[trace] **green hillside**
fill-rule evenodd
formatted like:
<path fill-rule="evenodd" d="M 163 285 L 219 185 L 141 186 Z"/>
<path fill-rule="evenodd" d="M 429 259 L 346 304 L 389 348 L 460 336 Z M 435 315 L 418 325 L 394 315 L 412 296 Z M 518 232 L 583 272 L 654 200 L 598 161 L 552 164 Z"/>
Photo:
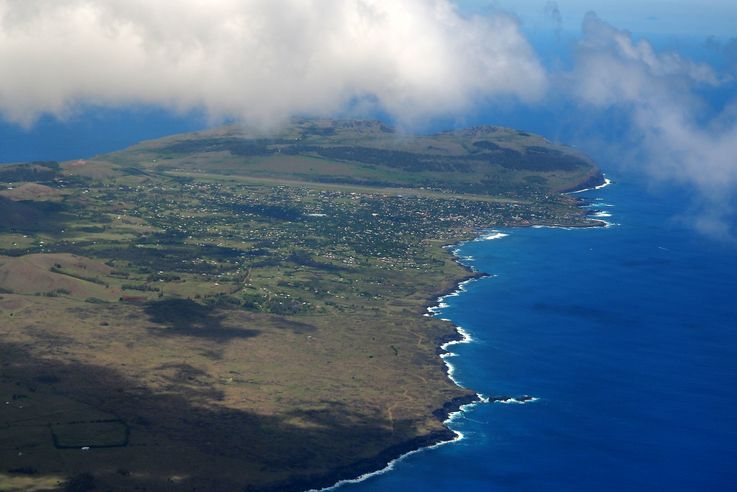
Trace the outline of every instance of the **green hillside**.
<path fill-rule="evenodd" d="M 426 188 L 457 193 L 516 195 L 565 191 L 602 182 L 601 174 L 590 159 L 574 149 L 553 143 L 542 137 L 511 129 L 486 126 L 422 136 L 416 136 L 400 133 L 380 122 L 362 121 L 309 120 L 295 123 L 283 130 L 266 135 L 253 133 L 235 125 L 202 132 L 178 135 L 144 143 L 104 157 L 133 172 L 137 169 L 160 171 L 199 171 L 314 182 L 386 187 Z"/>

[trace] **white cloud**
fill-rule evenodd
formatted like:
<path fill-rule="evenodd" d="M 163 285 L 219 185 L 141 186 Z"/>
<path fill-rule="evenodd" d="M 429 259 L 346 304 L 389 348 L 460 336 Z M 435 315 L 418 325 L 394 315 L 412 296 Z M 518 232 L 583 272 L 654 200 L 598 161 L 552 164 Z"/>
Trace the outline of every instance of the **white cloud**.
<path fill-rule="evenodd" d="M 628 111 L 632 133 L 625 145 L 631 145 L 648 174 L 657 181 L 672 182 L 695 189 L 693 225 L 704 232 L 725 237 L 734 233 L 734 203 L 737 189 L 737 105 L 730 104 L 717 115 L 708 117 L 705 103 L 699 96 L 699 89 L 734 83 L 730 76 L 720 76 L 708 65 L 694 62 L 671 52 L 658 53 L 646 40 L 635 41 L 628 32 L 619 30 L 603 22 L 592 13 L 585 17 L 583 37 L 578 44 L 574 69 L 565 78 L 571 97 L 599 110 L 618 108 Z"/>
<path fill-rule="evenodd" d="M 575 75 L 576 89 L 581 99 L 598 106 L 626 103 L 645 103 L 659 101 L 670 96 L 673 89 L 680 88 L 682 93 L 694 84 L 719 85 L 722 81 L 708 64 L 692 62 L 673 52 L 657 53 L 649 42 L 645 40 L 635 41 L 630 33 L 617 29 L 602 21 L 594 13 L 588 13 L 585 17 L 583 25 L 583 38 L 578 42 Z"/>
<path fill-rule="evenodd" d="M 462 113 L 481 101 L 500 96 L 513 96 L 529 101 L 541 96 L 547 83 L 545 74 L 514 19 L 499 13 L 473 17 L 462 17 L 448 0 L 0 0 L 0 112 L 5 118 L 28 126 L 46 112 L 63 118 L 81 104 L 109 106 L 148 104 L 184 110 L 203 109 L 215 118 L 234 117 L 255 124 L 272 125 L 294 114 L 328 115 L 363 100 L 372 101 L 401 121 L 410 122 L 429 117 Z"/>

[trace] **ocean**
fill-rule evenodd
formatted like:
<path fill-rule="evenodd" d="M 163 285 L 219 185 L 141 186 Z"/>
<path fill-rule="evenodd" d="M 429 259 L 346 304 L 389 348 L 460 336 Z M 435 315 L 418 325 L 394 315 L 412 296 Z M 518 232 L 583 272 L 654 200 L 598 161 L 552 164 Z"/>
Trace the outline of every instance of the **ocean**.
<path fill-rule="evenodd" d="M 0 164 L 37 161 L 59 161 L 86 158 L 123 149 L 144 140 L 158 138 L 174 134 L 200 130 L 206 126 L 205 118 L 195 112 L 187 114 L 176 114 L 164 110 L 140 107 L 127 107 L 114 109 L 92 108 L 81 109 L 63 121 L 50 116 L 43 116 L 29 128 L 24 128 L 0 118 Z"/>
<path fill-rule="evenodd" d="M 531 396 L 537 400 L 523 404 L 485 403 L 467 410 L 455 418 L 450 426 L 464 435 L 462 440 L 408 456 L 396 464 L 393 470 L 340 488 L 346 492 L 382 491 L 627 490 L 737 490 L 737 248 L 701 237 L 675 218 L 683 209 L 683 195 L 648 192 L 637 179 L 615 178 L 612 186 L 579 194 L 612 227 L 574 230 L 539 228 L 492 230 L 483 235 L 490 239 L 467 242 L 455 250 L 462 262 L 492 276 L 467 284 L 459 295 L 443 299 L 445 307 L 434 315 L 452 320 L 472 337 L 472 343 L 450 346 L 454 378 L 463 385 L 491 397 Z"/>

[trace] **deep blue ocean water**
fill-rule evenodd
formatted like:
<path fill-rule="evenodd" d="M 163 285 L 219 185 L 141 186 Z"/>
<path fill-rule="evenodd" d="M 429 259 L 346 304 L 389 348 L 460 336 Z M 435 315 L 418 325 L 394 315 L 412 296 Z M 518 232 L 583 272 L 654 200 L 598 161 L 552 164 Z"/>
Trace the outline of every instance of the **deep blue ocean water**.
<path fill-rule="evenodd" d="M 5 163 L 54 160 L 59 161 L 86 158 L 99 154 L 120 150 L 144 140 L 158 138 L 178 133 L 200 130 L 205 126 L 205 118 L 195 112 L 180 115 L 164 110 L 140 107 L 130 107 L 122 109 L 107 109 L 91 107 L 84 109 L 64 120 L 59 120 L 50 116 L 44 116 L 30 128 L 23 128 L 13 123 L 5 121 L 0 117 L 0 164 Z"/>
<path fill-rule="evenodd" d="M 456 378 L 464 385 L 486 395 L 532 395 L 540 400 L 522 405 L 493 403 L 473 407 L 451 425 L 466 436 L 458 442 L 412 455 L 398 463 L 393 471 L 341 489 L 347 492 L 424 490 L 429 491 L 462 490 L 737 490 L 737 248 L 700 237 L 672 218 L 682 211 L 682 195 L 645 192 L 637 182 L 621 178 L 611 187 L 582 194 L 618 225 L 604 229 L 576 230 L 550 229 L 509 229 L 501 239 L 465 243 L 458 252 L 470 266 L 494 276 L 471 283 L 460 296 L 445 298 L 448 305 L 438 316 L 450 319 L 470 333 L 475 342 L 451 347 Z"/>

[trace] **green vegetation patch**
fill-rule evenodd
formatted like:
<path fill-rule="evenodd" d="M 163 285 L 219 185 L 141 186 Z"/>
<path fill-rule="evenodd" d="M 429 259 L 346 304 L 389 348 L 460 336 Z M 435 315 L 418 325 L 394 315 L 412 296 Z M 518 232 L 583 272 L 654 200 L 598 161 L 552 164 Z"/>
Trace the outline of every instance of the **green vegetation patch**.
<path fill-rule="evenodd" d="M 18 232 L 33 233 L 50 232 L 55 233 L 62 229 L 64 223 L 71 218 L 64 213 L 66 208 L 58 203 L 44 201 L 40 202 L 34 201 L 16 201 L 0 196 L 0 232 Z"/>
<path fill-rule="evenodd" d="M 307 121 L 298 122 L 267 138 L 233 126 L 192 134 L 181 135 L 139 145 L 127 151 L 115 153 L 108 157 L 124 169 L 137 168 L 163 172 L 186 169 L 220 173 L 280 178 L 314 182 L 396 187 L 424 187 L 451 192 L 484 194 L 550 192 L 574 189 L 599 173 L 590 159 L 575 149 L 551 142 L 539 136 L 504 128 L 486 126 L 422 136 L 402 135 L 377 122 L 335 121 L 327 120 L 318 123 Z M 157 163 L 166 158 L 166 167 Z"/>
<path fill-rule="evenodd" d="M 23 165 L 4 166 L 0 167 L 0 182 L 12 183 L 19 182 L 34 182 L 39 183 L 52 181 L 58 174 L 61 166 L 56 162 L 50 161 L 48 162 L 34 162 L 29 164 Z"/>

